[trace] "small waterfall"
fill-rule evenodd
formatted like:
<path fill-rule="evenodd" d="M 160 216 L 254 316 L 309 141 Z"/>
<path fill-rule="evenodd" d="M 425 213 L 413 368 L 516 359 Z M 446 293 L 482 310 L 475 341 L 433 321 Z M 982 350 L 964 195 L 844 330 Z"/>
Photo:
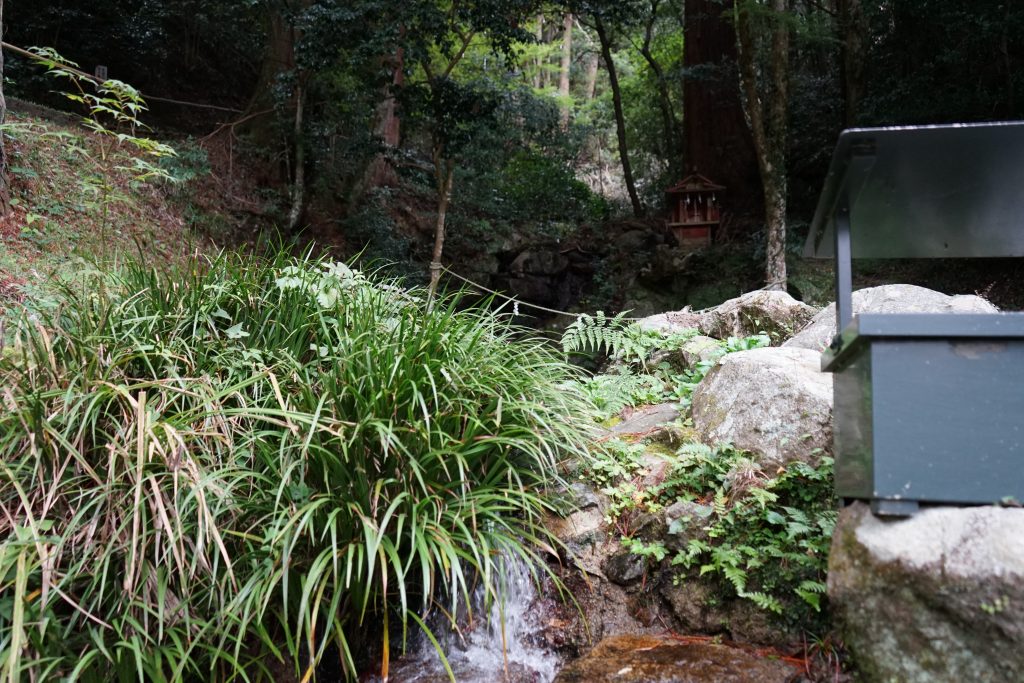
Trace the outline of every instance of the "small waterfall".
<path fill-rule="evenodd" d="M 432 621 L 431 626 L 459 683 L 491 682 L 514 683 L 551 683 L 560 665 L 558 657 L 539 643 L 537 635 L 542 628 L 540 602 L 529 568 L 521 558 L 504 554 L 497 563 L 498 569 L 497 585 L 501 599 L 494 601 L 487 610 L 484 588 L 478 587 L 472 597 L 473 626 L 461 622 L 462 637 L 453 631 L 443 617 Z M 410 655 L 397 662 L 390 678 L 395 683 L 439 683 L 449 680 L 433 645 L 422 635 Z"/>

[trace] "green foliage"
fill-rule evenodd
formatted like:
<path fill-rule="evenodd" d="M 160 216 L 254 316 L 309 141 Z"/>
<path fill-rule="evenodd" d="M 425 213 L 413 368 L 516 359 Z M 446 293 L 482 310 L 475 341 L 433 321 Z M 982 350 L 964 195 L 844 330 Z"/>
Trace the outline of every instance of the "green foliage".
<path fill-rule="evenodd" d="M 83 190 L 94 198 L 87 205 L 100 211 L 102 216 L 101 237 L 104 258 L 106 258 L 108 222 L 111 205 L 117 203 L 127 203 L 131 200 L 115 186 L 113 177 L 116 172 L 128 173 L 136 182 L 158 179 L 170 181 L 176 179 L 159 161 L 177 155 L 172 147 L 140 134 L 146 128 L 138 118 L 147 107 L 139 91 L 126 83 L 112 79 L 94 82 L 83 77 L 77 69 L 77 64 L 66 59 L 51 48 L 31 48 L 37 60 L 47 68 L 50 76 L 68 81 L 74 90 L 62 93 L 69 100 L 83 106 L 87 112 L 82 121 L 98 141 L 98 154 L 94 157 L 88 147 L 73 145 L 70 149 L 91 163 L 92 167 L 80 180 Z"/>
<path fill-rule="evenodd" d="M 623 320 L 625 313 L 620 313 L 610 318 L 602 311 L 597 311 L 594 316 L 584 313 L 569 325 L 563 334 L 561 342 L 565 352 L 570 353 L 588 350 L 599 353 L 603 350 L 611 355 L 619 350 L 625 341 L 625 335 L 626 321 Z"/>
<path fill-rule="evenodd" d="M 175 154 L 164 155 L 159 160 L 159 165 L 173 181 L 180 183 L 187 183 L 210 175 L 212 170 L 209 158 L 205 149 L 191 139 L 178 147 Z"/>
<path fill-rule="evenodd" d="M 614 363 L 612 372 L 596 375 L 584 381 L 584 388 L 598 409 L 598 420 L 604 420 L 626 407 L 674 400 L 683 408 L 688 407 L 693 390 L 724 354 L 767 346 L 771 343 L 767 334 L 759 334 L 741 338 L 735 337 L 717 341 L 718 349 L 706 360 L 699 361 L 681 371 L 664 358 L 677 351 L 697 333 L 696 329 L 666 334 L 643 328 L 635 323 L 627 323 L 622 313 L 610 318 L 599 310 L 594 316 L 582 314 L 563 332 L 562 349 L 568 353 L 604 351 Z M 658 363 L 651 362 L 657 357 L 663 358 Z"/>
<path fill-rule="evenodd" d="M 672 563 L 686 570 L 697 570 L 698 576 L 717 576 L 733 595 L 744 598 L 792 623 L 812 630 L 826 620 L 824 597 L 829 545 L 836 518 L 831 459 L 826 457 L 817 468 L 796 461 L 775 478 L 760 470 L 746 455 L 725 444 L 712 449 L 701 444 L 686 444 L 679 450 L 680 461 L 659 492 L 660 499 L 711 500 L 713 512 L 707 522 L 708 540 L 690 539 L 687 548 L 672 559 Z M 685 574 L 679 580 L 690 580 Z"/>
<path fill-rule="evenodd" d="M 146 137 L 136 135 L 136 131 L 146 129 L 138 118 L 147 107 L 139 91 L 127 83 L 113 79 L 95 82 L 88 81 L 96 92 L 89 92 L 76 68 L 77 64 L 66 59 L 51 48 L 35 48 L 30 49 L 48 70 L 48 74 L 56 78 L 68 80 L 74 90 L 63 93 L 66 98 L 83 106 L 87 113 L 83 119 L 84 125 L 104 141 L 100 148 L 101 161 L 106 162 L 113 151 L 123 145 L 130 147 L 156 160 L 176 154 L 174 149 L 167 145 Z M 170 179 L 169 175 L 143 157 L 134 156 L 129 158 L 122 158 L 119 162 L 133 165 L 139 180 L 155 177 Z"/>
<path fill-rule="evenodd" d="M 387 205 L 390 196 L 387 190 L 378 190 L 367 197 L 360 208 L 343 221 L 342 226 L 347 238 L 362 248 L 360 257 L 364 262 L 385 264 L 393 269 L 398 275 L 422 274 L 420 269 L 411 265 L 410 240 L 402 235 L 392 217 L 388 214 Z"/>
<path fill-rule="evenodd" d="M 635 323 L 627 322 L 624 312 L 609 318 L 603 311 L 598 311 L 594 316 L 584 313 L 580 315 L 564 331 L 561 342 L 565 353 L 573 353 L 589 351 L 595 353 L 605 352 L 611 359 L 618 360 L 630 365 L 646 366 L 648 359 L 654 351 L 677 351 L 685 342 L 697 334 L 697 330 L 687 330 L 666 335 L 655 330 L 646 329 Z"/>
<path fill-rule="evenodd" d="M 620 412 L 625 407 L 654 403 L 662 400 L 665 394 L 665 385 L 661 379 L 653 375 L 638 375 L 630 372 L 625 368 L 620 368 L 620 371 L 612 374 L 601 374 L 583 380 L 582 388 L 594 404 L 600 419 L 605 419 Z"/>
<path fill-rule="evenodd" d="M 587 478 L 600 487 L 605 488 L 611 487 L 624 479 L 631 479 L 640 468 L 639 457 L 644 453 L 644 446 L 640 444 L 630 444 L 618 439 L 611 439 L 604 443 L 598 454 L 588 462 Z"/>
<path fill-rule="evenodd" d="M 452 616 L 467 607 L 472 586 L 482 583 L 492 595 L 498 554 L 511 551 L 538 566 L 533 544 L 548 542 L 540 521 L 545 487 L 558 482 L 562 456 L 583 453 L 588 437 L 571 417 L 589 409 L 567 378 L 574 373 L 556 354 L 494 314 L 445 299 L 428 311 L 421 292 L 365 277 L 342 264 L 280 255 L 264 262 L 226 255 L 165 276 L 136 264 L 112 273 L 90 272 L 59 290 L 54 306 L 10 322 L 14 338 L 0 359 L 0 385 L 5 386 L 0 423 L 0 661 L 12 679 L 223 680 L 266 676 L 276 660 L 308 678 L 329 647 L 335 648 L 350 679 L 377 639 L 384 650 L 401 648 L 407 629 L 432 608 Z"/>
<path fill-rule="evenodd" d="M 632 554 L 649 559 L 656 563 L 662 561 L 670 553 L 662 541 L 646 542 L 640 539 L 630 538 L 622 538 L 622 545 Z"/>
<path fill-rule="evenodd" d="M 538 221 L 559 220 L 567 216 L 583 220 L 599 220 L 608 212 L 604 200 L 596 195 L 582 182 L 576 178 L 572 169 L 558 160 L 531 150 L 524 150 L 513 156 L 502 171 L 499 190 L 515 212 L 522 212 L 524 219 Z"/>

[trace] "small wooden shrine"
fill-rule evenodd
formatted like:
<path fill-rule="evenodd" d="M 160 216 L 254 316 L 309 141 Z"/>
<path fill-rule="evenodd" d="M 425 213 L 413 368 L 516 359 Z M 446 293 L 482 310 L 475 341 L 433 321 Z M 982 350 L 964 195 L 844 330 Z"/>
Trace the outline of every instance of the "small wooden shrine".
<path fill-rule="evenodd" d="M 726 188 L 697 173 L 692 173 L 676 184 L 666 190 L 667 200 L 671 216 L 665 224 L 674 234 L 680 246 L 694 248 L 710 245 L 714 236 L 714 232 L 720 221 L 720 200 Z"/>

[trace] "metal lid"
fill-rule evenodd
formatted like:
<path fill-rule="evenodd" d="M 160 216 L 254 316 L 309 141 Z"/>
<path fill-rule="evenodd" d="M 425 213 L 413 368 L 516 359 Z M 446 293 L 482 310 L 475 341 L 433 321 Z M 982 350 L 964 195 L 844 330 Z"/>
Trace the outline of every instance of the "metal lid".
<path fill-rule="evenodd" d="M 1024 122 L 852 129 L 841 132 L 804 250 L 807 257 L 828 258 L 835 256 L 834 241 L 835 217 L 845 204 L 849 211 L 852 258 L 1001 257 L 1024 256 Z"/>

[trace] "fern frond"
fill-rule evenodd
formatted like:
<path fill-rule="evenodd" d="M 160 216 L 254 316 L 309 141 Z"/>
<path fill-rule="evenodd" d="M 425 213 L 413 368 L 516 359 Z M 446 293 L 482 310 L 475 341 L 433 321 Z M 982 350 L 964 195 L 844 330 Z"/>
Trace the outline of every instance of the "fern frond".
<path fill-rule="evenodd" d="M 563 350 L 567 353 L 572 353 L 589 351 L 594 352 L 606 351 L 610 355 L 615 355 L 623 346 L 625 342 L 624 330 L 628 324 L 624 319 L 624 312 L 609 318 L 603 311 L 597 311 L 594 316 L 584 313 L 579 315 L 575 321 L 567 327 L 562 337 Z"/>

